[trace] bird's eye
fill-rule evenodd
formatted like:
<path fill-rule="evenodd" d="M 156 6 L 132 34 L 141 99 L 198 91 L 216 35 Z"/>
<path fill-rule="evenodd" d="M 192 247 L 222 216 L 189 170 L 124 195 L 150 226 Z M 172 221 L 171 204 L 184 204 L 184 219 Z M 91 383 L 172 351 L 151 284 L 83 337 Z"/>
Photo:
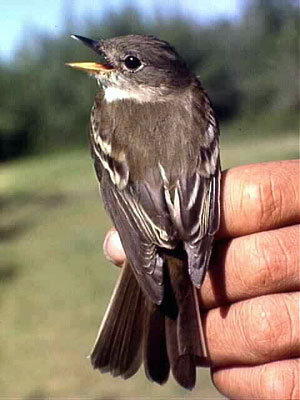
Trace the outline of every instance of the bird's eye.
<path fill-rule="evenodd" d="M 124 61 L 124 63 L 127 69 L 131 71 L 134 71 L 140 68 L 142 64 L 138 57 L 132 56 L 127 56 Z"/>

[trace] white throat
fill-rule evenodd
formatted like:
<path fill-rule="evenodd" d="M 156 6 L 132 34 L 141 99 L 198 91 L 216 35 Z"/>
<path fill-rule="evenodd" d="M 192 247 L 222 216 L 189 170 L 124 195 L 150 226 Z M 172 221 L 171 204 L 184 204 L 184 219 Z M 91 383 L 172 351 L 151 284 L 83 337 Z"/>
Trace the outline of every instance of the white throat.
<path fill-rule="evenodd" d="M 133 100 L 139 103 L 144 103 L 149 102 L 158 101 L 164 97 L 162 96 L 157 96 L 155 88 L 140 85 L 140 86 L 136 87 L 128 88 L 130 89 L 121 88 L 120 82 L 116 84 L 101 85 L 104 91 L 104 98 L 107 103 L 124 100 Z"/>
<path fill-rule="evenodd" d="M 128 99 L 135 100 L 141 102 L 146 101 L 141 99 L 142 96 L 139 96 L 138 93 L 121 89 L 117 87 L 111 86 L 106 87 L 108 88 L 104 88 L 104 93 L 105 91 L 104 97 L 107 103 L 115 102 L 116 101 Z"/>

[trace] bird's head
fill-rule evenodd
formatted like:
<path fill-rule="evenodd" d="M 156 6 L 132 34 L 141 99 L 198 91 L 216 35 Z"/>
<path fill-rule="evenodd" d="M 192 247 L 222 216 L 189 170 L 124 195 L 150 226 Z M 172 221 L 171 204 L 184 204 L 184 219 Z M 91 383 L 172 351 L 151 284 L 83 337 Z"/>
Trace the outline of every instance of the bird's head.
<path fill-rule="evenodd" d="M 83 70 L 94 76 L 105 92 L 106 101 L 111 101 L 125 99 L 133 99 L 140 102 L 163 100 L 169 96 L 176 96 L 189 86 L 194 76 L 187 67 L 185 63 L 172 46 L 167 43 L 152 36 L 136 35 L 131 35 L 97 41 L 73 34 L 73 38 L 80 41 L 96 52 L 99 56 L 104 57 L 105 63 L 94 62 L 87 62 L 67 63 L 68 66 Z"/>

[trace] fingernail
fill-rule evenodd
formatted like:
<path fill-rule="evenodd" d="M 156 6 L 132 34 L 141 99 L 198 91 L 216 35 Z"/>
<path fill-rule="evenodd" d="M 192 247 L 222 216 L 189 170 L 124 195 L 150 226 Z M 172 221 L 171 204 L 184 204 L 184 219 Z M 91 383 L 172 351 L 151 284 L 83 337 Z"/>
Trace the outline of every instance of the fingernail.
<path fill-rule="evenodd" d="M 125 259 L 125 255 L 120 239 L 119 235 L 117 231 L 114 230 L 110 232 L 107 235 L 103 244 L 103 249 L 105 257 L 111 262 L 119 266 L 121 266 L 123 263 Z"/>

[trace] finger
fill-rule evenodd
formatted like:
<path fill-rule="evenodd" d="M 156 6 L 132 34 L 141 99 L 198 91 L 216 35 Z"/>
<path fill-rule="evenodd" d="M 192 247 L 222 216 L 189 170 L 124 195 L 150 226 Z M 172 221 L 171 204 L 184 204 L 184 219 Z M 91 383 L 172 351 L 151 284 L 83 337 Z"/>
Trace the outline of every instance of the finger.
<path fill-rule="evenodd" d="M 213 366 L 246 365 L 252 365 L 270 362 L 270 361 L 300 356 L 299 317 L 299 293 L 289 293 L 269 295 L 255 298 L 234 304 L 226 308 L 216 308 L 203 315 L 203 324 L 207 342 L 207 346 L 209 357 Z"/>
<path fill-rule="evenodd" d="M 108 260 L 118 266 L 123 266 L 124 263 L 126 258 L 120 239 L 119 235 L 115 228 L 111 228 L 108 232 L 105 239 L 103 244 L 103 248 L 104 254 Z"/>
<path fill-rule="evenodd" d="M 300 290 L 299 257 L 300 229 L 300 224 L 280 229 L 239 237 L 229 241 L 216 243 L 209 272 L 206 277 L 200 291 L 200 301 L 202 306 L 206 308 L 211 308 L 229 303 L 267 294 Z"/>
<path fill-rule="evenodd" d="M 220 229 L 218 235 L 219 238 L 230 237 L 235 237 L 294 224 L 300 223 L 299 193 L 299 184 L 300 180 L 299 173 L 300 162 L 297 160 L 293 161 L 286 161 L 254 164 L 230 169 L 222 174 L 221 189 L 221 220 Z"/>
<path fill-rule="evenodd" d="M 222 176 L 221 207 L 221 220 L 220 229 L 218 235 L 219 238 L 230 237 L 235 237 L 265 230 L 274 229 L 278 227 L 295 224 L 300 222 L 299 200 L 299 169 L 300 165 L 299 161 L 282 161 L 256 164 L 234 168 L 224 172 Z M 114 262 L 115 253 L 113 248 L 107 250 L 107 256 Z M 124 252 L 119 253 L 123 258 Z"/>
<path fill-rule="evenodd" d="M 255 399 L 272 400 L 277 399 L 296 400 L 300 399 L 299 373 L 300 367 L 300 359 L 291 359 L 289 360 L 283 360 L 257 366 L 235 367 L 213 370 L 212 375 L 213 382 L 217 388 L 226 398 L 243 400 L 244 399 Z"/>

